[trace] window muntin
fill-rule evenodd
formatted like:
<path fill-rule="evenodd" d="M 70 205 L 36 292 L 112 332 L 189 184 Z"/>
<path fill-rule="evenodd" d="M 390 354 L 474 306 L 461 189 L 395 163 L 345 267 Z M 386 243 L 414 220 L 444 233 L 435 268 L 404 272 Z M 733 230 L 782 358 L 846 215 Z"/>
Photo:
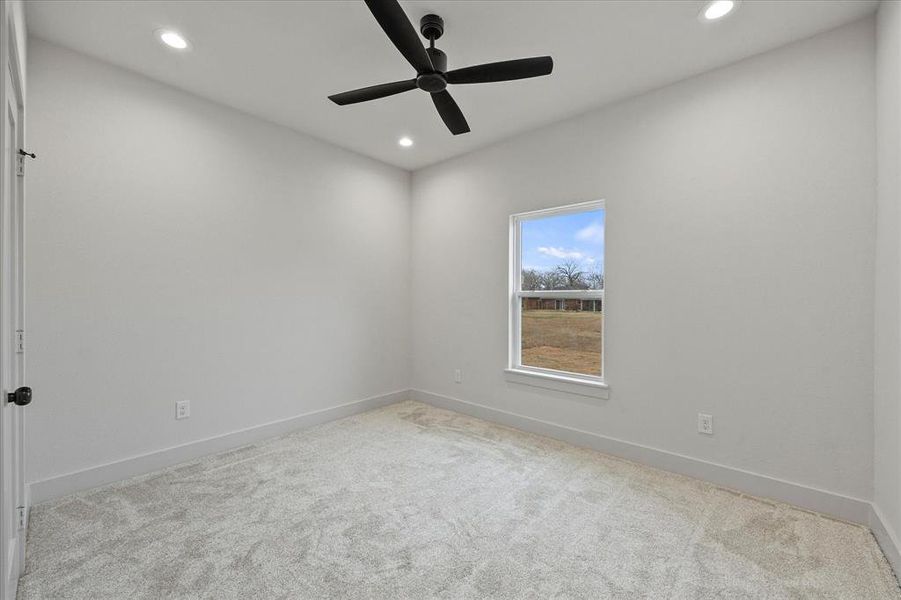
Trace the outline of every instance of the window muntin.
<path fill-rule="evenodd" d="M 604 382 L 604 239 L 606 216 L 603 200 L 511 216 L 511 276 L 510 367 L 519 370 Z"/>

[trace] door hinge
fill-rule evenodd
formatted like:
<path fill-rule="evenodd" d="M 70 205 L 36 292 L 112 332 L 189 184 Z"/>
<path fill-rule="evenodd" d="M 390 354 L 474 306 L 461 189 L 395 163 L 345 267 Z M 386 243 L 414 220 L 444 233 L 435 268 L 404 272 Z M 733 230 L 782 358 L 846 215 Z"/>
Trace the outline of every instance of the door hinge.
<path fill-rule="evenodd" d="M 20 330 L 16 330 L 15 343 L 15 351 L 18 355 L 24 353 L 25 349 L 25 339 L 24 330 L 18 329 Z"/>
<path fill-rule="evenodd" d="M 16 158 L 16 175 L 19 177 L 24 177 L 25 173 L 25 157 L 19 154 Z"/>
<path fill-rule="evenodd" d="M 27 520 L 26 517 L 26 509 L 23 505 L 16 508 L 17 511 L 18 529 L 23 531 L 26 527 Z"/>

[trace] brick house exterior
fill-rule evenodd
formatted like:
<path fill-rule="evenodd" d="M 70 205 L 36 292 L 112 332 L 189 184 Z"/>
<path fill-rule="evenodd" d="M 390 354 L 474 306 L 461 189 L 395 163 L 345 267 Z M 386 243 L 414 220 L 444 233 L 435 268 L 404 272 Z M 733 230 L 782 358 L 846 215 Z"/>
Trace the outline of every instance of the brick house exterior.
<path fill-rule="evenodd" d="M 576 311 L 601 312 L 603 303 L 602 299 L 592 299 L 588 300 L 576 299 L 560 299 L 538 298 L 522 297 L 522 310 L 557 310 Z"/>

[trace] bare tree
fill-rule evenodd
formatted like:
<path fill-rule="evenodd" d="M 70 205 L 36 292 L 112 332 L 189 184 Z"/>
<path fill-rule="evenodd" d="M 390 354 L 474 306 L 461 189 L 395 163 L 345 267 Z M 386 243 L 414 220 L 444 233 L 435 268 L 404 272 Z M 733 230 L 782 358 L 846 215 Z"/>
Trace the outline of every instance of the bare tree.
<path fill-rule="evenodd" d="M 541 290 L 544 283 L 542 274 L 540 271 L 533 269 L 524 269 L 522 272 L 522 281 L 521 279 L 522 290 L 532 291 L 537 290 Z"/>
<path fill-rule="evenodd" d="M 532 269 L 523 269 L 521 273 L 521 289 L 525 291 L 552 290 L 568 290 L 603 289 L 604 283 L 603 272 L 599 269 L 590 272 L 583 269 L 579 262 L 568 260 L 548 270 Z"/>
<path fill-rule="evenodd" d="M 555 271 L 563 281 L 563 289 L 585 289 L 589 286 L 585 281 L 586 274 L 579 263 L 570 259 L 556 266 Z"/>
<path fill-rule="evenodd" d="M 565 289 L 565 280 L 556 269 L 551 269 L 553 270 L 546 271 L 541 274 L 541 285 L 542 289 L 548 290 Z"/>
<path fill-rule="evenodd" d="M 602 270 L 596 269 L 588 273 L 586 277 L 586 281 L 590 289 L 597 290 L 604 290 L 604 275 Z"/>

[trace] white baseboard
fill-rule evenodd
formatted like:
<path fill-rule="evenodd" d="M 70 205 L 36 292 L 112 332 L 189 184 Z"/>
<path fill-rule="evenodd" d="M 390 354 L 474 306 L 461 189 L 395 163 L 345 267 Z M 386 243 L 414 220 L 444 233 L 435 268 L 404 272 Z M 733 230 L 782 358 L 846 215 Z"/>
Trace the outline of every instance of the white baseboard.
<path fill-rule="evenodd" d="M 896 570 L 901 564 L 898 544 L 876 508 L 870 502 L 775 478 L 569 427 L 422 390 L 402 390 L 261 425 L 30 483 L 27 490 L 29 505 L 158 470 L 214 453 L 219 452 L 409 399 L 415 400 L 522 430 L 546 436 L 658 468 L 696 478 L 753 495 L 777 500 L 845 520 L 869 526 Z"/>
<path fill-rule="evenodd" d="M 450 397 L 415 389 L 410 391 L 410 399 L 529 432 L 549 437 L 654 467 L 699 479 L 756 496 L 769 498 L 848 521 L 869 526 L 872 507 L 869 501 L 851 497 L 759 474 L 589 432 Z"/>
<path fill-rule="evenodd" d="M 231 449 L 297 430 L 303 429 L 409 399 L 408 389 L 385 394 L 260 425 L 185 444 L 42 480 L 29 483 L 27 492 L 30 502 L 39 503 L 69 494 L 148 473 L 211 454 Z"/>
<path fill-rule="evenodd" d="M 869 526 L 883 553 L 892 567 L 896 576 L 901 573 L 901 546 L 893 529 L 886 521 L 882 513 L 877 505 L 874 502 L 871 506 Z"/>

